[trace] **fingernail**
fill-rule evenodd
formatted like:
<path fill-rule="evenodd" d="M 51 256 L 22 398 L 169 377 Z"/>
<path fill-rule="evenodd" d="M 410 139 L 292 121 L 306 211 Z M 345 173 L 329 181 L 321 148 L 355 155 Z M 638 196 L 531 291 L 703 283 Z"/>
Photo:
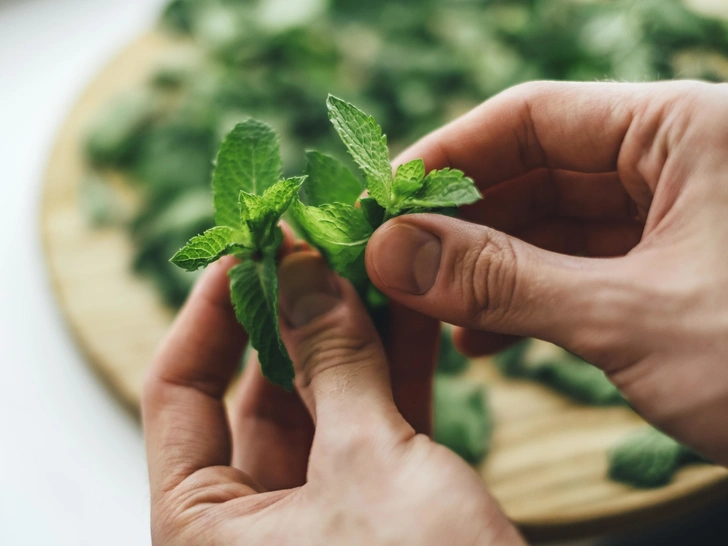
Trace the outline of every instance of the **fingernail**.
<path fill-rule="evenodd" d="M 413 294 L 422 294 L 428 291 L 435 283 L 438 273 L 440 263 L 442 247 L 440 239 L 429 232 L 404 224 L 398 223 L 386 228 L 379 235 L 380 239 L 375 250 L 373 264 L 376 271 L 383 283 L 390 288 L 403 292 Z"/>
<path fill-rule="evenodd" d="M 279 300 L 280 310 L 283 317 L 292 327 L 296 328 L 306 325 L 333 309 L 340 301 L 340 294 L 334 277 L 320 256 L 309 252 L 290 255 L 283 260 L 279 268 Z"/>

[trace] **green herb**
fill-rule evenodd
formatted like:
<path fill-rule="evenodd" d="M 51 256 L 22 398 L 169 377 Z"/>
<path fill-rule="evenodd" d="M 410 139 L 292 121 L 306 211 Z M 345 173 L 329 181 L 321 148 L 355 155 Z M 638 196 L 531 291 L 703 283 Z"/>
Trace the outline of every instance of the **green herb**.
<path fill-rule="evenodd" d="M 221 144 L 212 178 L 216 226 L 193 238 L 171 258 L 171 262 L 188 271 L 194 271 L 230 253 L 243 261 L 230 270 L 231 296 L 238 319 L 249 333 L 253 347 L 258 350 L 263 372 L 272 382 L 290 389 L 294 375 L 293 366 L 280 338 L 278 326 L 276 255 L 283 238 L 278 222 L 291 205 L 292 216 L 309 242 L 320 251 L 334 270 L 352 282 L 375 308 L 383 306 L 375 291 L 371 290 L 364 263 L 364 251 L 374 229 L 382 220 L 368 198 L 357 201 L 363 189 L 349 168 L 332 158 L 316 152 L 310 152 L 307 170 L 311 178 L 304 177 L 283 179 L 278 137 L 268 125 L 253 119 L 235 126 Z M 331 96 L 328 101 L 331 111 L 332 122 L 364 173 L 369 191 L 386 188 L 390 215 L 401 214 L 416 195 L 427 196 L 416 203 L 423 210 L 429 210 L 423 203 L 458 205 L 470 203 L 481 197 L 473 181 L 454 171 L 434 171 L 426 176 L 422 161 L 413 169 L 405 166 L 406 176 L 392 177 L 385 135 L 374 120 L 350 104 Z M 414 183 L 418 187 L 399 202 L 394 199 L 397 189 Z M 296 197 L 303 185 L 302 193 L 319 206 L 305 205 Z M 443 183 L 444 178 L 455 182 Z"/>
<path fill-rule="evenodd" d="M 333 269 L 361 289 L 367 280 L 364 262 L 364 252 L 373 229 L 361 210 L 351 205 L 339 203 L 322 204 L 318 207 L 306 206 L 297 201 L 292 210 L 293 216 L 308 241 L 321 252 Z"/>
<path fill-rule="evenodd" d="M 676 77 L 703 78 L 716 81 L 728 78 L 724 56 L 728 51 L 728 33 L 724 22 L 703 17 L 685 8 L 681 0 L 586 2 L 574 0 L 374 0 L 364 3 L 351 0 L 300 0 L 282 14 L 275 0 L 171 0 L 161 15 L 162 28 L 180 38 L 185 47 L 171 48 L 144 86 L 114 100 L 94 122 L 85 147 L 93 169 L 119 169 L 138 187 L 142 205 L 136 219 L 128 224 L 136 250 L 135 269 L 153 280 L 167 303 L 177 305 L 183 301 L 191 283 L 168 263 L 168 248 L 201 231 L 197 216 L 186 223 L 177 203 L 208 188 L 211 164 L 222 138 L 240 121 L 253 116 L 271 124 L 284 138 L 283 157 L 291 175 L 304 168 L 301 150 L 310 147 L 336 156 L 336 147 L 319 98 L 331 90 L 370 111 L 388 130 L 389 144 L 397 150 L 507 87 L 530 79 L 576 80 L 610 79 L 640 81 Z M 358 186 L 344 173 L 335 198 L 317 195 L 314 183 L 301 193 L 303 203 L 310 206 L 333 202 L 353 204 Z M 372 227 L 385 219 L 375 200 L 359 204 Z M 383 200 L 400 199 L 417 190 L 417 175 L 409 185 L 403 179 L 392 195 L 379 195 Z M 318 177 L 316 158 L 309 157 L 306 173 L 312 180 Z M 159 228 L 159 216 L 183 228 Z M 377 176 L 385 174 L 385 162 L 380 158 Z M 211 210 L 202 228 L 214 226 Z M 454 214 L 452 207 L 437 212 Z"/>
<path fill-rule="evenodd" d="M 432 171 L 426 176 L 422 160 L 413 161 L 399 168 L 397 177 L 392 174 L 386 137 L 374 118 L 347 102 L 330 95 L 327 101 L 330 120 L 364 177 L 367 190 L 373 199 L 363 198 L 353 205 L 345 202 L 324 203 L 316 207 L 296 203 L 292 209 L 292 216 L 306 239 L 326 257 L 331 267 L 342 276 L 348 279 L 361 291 L 365 289 L 368 281 L 364 264 L 364 252 L 369 238 L 374 230 L 386 219 L 417 210 L 421 212 L 437 212 L 441 206 L 458 206 L 473 203 L 482 197 L 471 180 L 457 170 Z M 303 186 L 303 194 L 332 199 L 350 200 L 355 192 L 362 193 L 352 182 L 357 178 L 343 164 L 326 160 L 329 167 L 325 169 L 312 169 L 317 175 L 315 179 L 306 181 Z M 335 172 L 337 177 L 325 176 L 325 172 Z M 343 179 L 345 192 L 337 189 Z M 306 189 L 313 184 L 314 190 Z M 315 159 L 320 163 L 321 155 Z"/>
<path fill-rule="evenodd" d="M 621 405 L 626 403 L 623 397 L 602 371 L 570 353 L 561 350 L 558 358 L 535 359 L 529 358 L 528 350 L 531 342 L 526 340 L 520 342 L 497 355 L 495 359 L 496 364 L 504 375 L 511 377 L 532 380 L 543 384 L 579 403 L 597 406 Z"/>
<path fill-rule="evenodd" d="M 237 318 L 249 333 L 252 346 L 258 351 L 263 373 L 275 384 L 291 390 L 294 374 L 293 366 L 278 332 L 278 289 L 276 269 L 276 255 L 283 238 L 278 222 L 291 203 L 303 182 L 303 178 L 281 179 L 281 162 L 277 136 L 271 128 L 257 121 L 250 120 L 236 126 L 225 139 L 219 151 L 213 177 L 213 188 L 217 226 L 192 239 L 172 257 L 171 262 L 188 271 L 193 271 L 214 261 L 224 254 L 233 254 L 243 261 L 230 270 L 231 296 Z"/>
<path fill-rule="evenodd" d="M 489 449 L 493 425 L 486 391 L 482 385 L 464 378 L 457 378 L 445 375 L 438 375 L 435 380 L 434 395 L 434 439 L 454 451 L 469 463 L 478 465 L 485 457 Z"/>
<path fill-rule="evenodd" d="M 302 191 L 302 198 L 305 204 L 317 206 L 330 203 L 354 204 L 363 192 L 363 186 L 348 167 L 332 156 L 315 151 L 310 151 L 306 153 L 307 161 L 306 171 L 307 182 Z"/>
<path fill-rule="evenodd" d="M 449 327 L 444 327 L 441 333 L 440 344 L 437 368 L 437 374 L 454 375 L 459 374 L 467 370 L 470 364 L 469 359 L 457 351 L 453 343 L 451 333 Z"/>
<path fill-rule="evenodd" d="M 609 475 L 610 479 L 640 488 L 651 488 L 658 487 L 668 484 L 672 479 L 675 473 L 685 464 L 702 460 L 695 452 L 654 428 L 648 427 L 631 434 L 609 452 Z"/>
<path fill-rule="evenodd" d="M 393 178 L 386 137 L 372 116 L 366 114 L 351 104 L 330 95 L 327 104 L 331 121 L 350 154 L 365 176 L 367 191 L 385 211 L 384 219 L 411 212 L 429 212 L 446 207 L 456 207 L 473 203 L 482 198 L 472 180 L 459 171 L 451 169 L 435 170 L 426 175 L 423 160 L 417 159 L 400 166 Z"/>

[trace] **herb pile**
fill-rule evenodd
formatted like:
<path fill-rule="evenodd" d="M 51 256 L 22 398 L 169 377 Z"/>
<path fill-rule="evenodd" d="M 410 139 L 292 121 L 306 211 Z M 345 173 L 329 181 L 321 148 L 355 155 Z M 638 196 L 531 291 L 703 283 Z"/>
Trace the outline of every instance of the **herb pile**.
<path fill-rule="evenodd" d="M 173 307 L 183 302 L 195 278 L 170 265 L 167 257 L 194 235 L 215 224 L 208 191 L 211 163 L 222 140 L 236 123 L 251 116 L 270 124 L 283 139 L 282 153 L 288 176 L 304 169 L 303 149 L 314 148 L 341 158 L 337 141 L 328 126 L 321 98 L 330 93 L 346 98 L 373 115 L 387 131 L 395 151 L 509 86 L 532 79 L 575 80 L 612 79 L 638 81 L 680 76 L 723 80 L 728 74 L 728 64 L 722 56 L 728 51 L 726 24 L 700 16 L 686 9 L 680 0 L 606 1 L 542 0 L 308 0 L 172 0 L 162 14 L 162 26 L 186 47 L 170 52 L 144 86 L 113 101 L 90 129 L 86 149 L 94 174 L 86 186 L 88 207 L 98 222 L 123 221 L 137 249 L 133 268 L 155 283 L 162 298 Z M 111 171 L 121 171 L 136 187 L 144 205 L 127 220 L 114 207 L 114 199 L 93 182 Z"/>

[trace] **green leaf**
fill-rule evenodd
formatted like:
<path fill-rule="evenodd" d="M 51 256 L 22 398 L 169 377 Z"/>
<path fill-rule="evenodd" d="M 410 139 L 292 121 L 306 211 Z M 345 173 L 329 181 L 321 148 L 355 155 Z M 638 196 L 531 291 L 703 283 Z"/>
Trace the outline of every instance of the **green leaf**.
<path fill-rule="evenodd" d="M 318 207 L 305 206 L 299 201 L 295 201 L 292 208 L 293 215 L 303 230 L 308 241 L 320 251 L 334 270 L 342 276 L 350 280 L 357 288 L 361 288 L 367 279 L 364 261 L 364 251 L 373 229 L 360 210 L 350 205 L 339 203 L 325 204 Z"/>
<path fill-rule="evenodd" d="M 640 488 L 650 488 L 663 486 L 669 483 L 683 462 L 694 460 L 692 451 L 653 427 L 649 427 L 637 431 L 631 434 L 609 452 L 609 466 L 608 473 L 610 478 L 616 481 Z"/>
<path fill-rule="evenodd" d="M 308 151 L 306 154 L 307 160 L 306 173 L 308 178 L 302 187 L 302 196 L 305 204 L 314 206 L 336 202 L 348 204 L 354 204 L 365 189 L 362 184 L 348 167 L 333 157 L 316 151 Z"/>
<path fill-rule="evenodd" d="M 425 178 L 421 189 L 409 197 L 403 200 L 400 205 L 401 209 L 418 207 L 427 208 L 434 208 L 455 207 L 474 203 L 482 198 L 472 179 L 465 177 L 461 170 L 447 169 L 431 171 Z"/>
<path fill-rule="evenodd" d="M 532 340 L 524 340 L 503 351 L 495 357 L 494 361 L 503 374 L 510 377 L 536 381 L 577 402 L 594 406 L 613 406 L 626 404 L 624 398 L 602 371 L 583 360 L 561 349 L 554 355 L 535 357 L 529 354 L 529 349 L 532 345 Z"/>
<path fill-rule="evenodd" d="M 384 209 L 389 209 L 391 202 L 391 193 L 393 180 L 386 137 L 372 116 L 366 114 L 351 104 L 329 94 L 327 102 L 330 120 L 352 157 L 364 174 L 368 191 Z"/>
<path fill-rule="evenodd" d="M 258 262 L 247 260 L 232 268 L 229 273 L 231 284 L 231 297 L 237 318 L 249 334 L 252 346 L 258 351 L 263 375 L 273 383 L 289 390 L 292 388 L 295 372 L 287 351 L 280 338 L 278 316 L 278 286 L 275 255 L 272 251 L 264 255 L 262 261 Z"/>
<path fill-rule="evenodd" d="M 410 196 L 422 188 L 425 176 L 425 167 L 422 159 L 416 159 L 398 167 L 393 184 L 393 192 L 396 198 L 402 198 Z"/>
<path fill-rule="evenodd" d="M 597 406 L 623 405 L 625 401 L 616 386 L 612 384 L 602 371 L 586 362 L 573 358 L 567 358 L 562 361 L 551 361 L 543 363 L 535 367 L 532 372 L 533 378 L 577 402 Z"/>
<path fill-rule="evenodd" d="M 218 226 L 210 229 L 199 235 L 194 237 L 169 260 L 174 264 L 190 272 L 210 264 L 235 247 L 250 247 L 249 234 L 226 226 Z"/>
<path fill-rule="evenodd" d="M 486 391 L 483 386 L 470 380 L 442 375 L 438 375 L 435 380 L 434 395 L 434 440 L 452 450 L 471 464 L 478 464 L 484 459 L 490 447 L 493 425 Z"/>
<path fill-rule="evenodd" d="M 214 202 L 216 211 L 215 218 L 217 224 L 237 228 L 241 226 L 238 203 L 240 191 L 259 196 L 281 179 L 282 167 L 278 138 L 274 131 L 267 125 L 252 119 L 238 125 L 227 135 L 219 150 L 213 175 Z"/>
<path fill-rule="evenodd" d="M 278 182 L 269 188 L 260 196 L 241 191 L 239 197 L 240 222 L 250 231 L 254 249 L 265 249 L 276 245 L 276 227 L 282 215 L 288 208 L 305 179 L 304 177 L 295 177 Z"/>

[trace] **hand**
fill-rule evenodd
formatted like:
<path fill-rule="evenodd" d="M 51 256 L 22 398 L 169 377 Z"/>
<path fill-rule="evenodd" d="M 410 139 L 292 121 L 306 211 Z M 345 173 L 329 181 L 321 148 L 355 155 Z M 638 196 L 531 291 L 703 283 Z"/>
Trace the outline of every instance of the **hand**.
<path fill-rule="evenodd" d="M 718 463 L 728 465 L 728 431 L 724 425 L 728 409 L 728 86 L 688 82 L 645 84 L 589 83 L 532 83 L 509 90 L 414 145 L 398 159 L 399 163 L 422 156 L 428 169 L 450 167 L 461 169 L 476 180 L 485 198 L 465 212 L 465 217 L 481 226 L 431 214 L 396 218 L 377 230 L 367 248 L 367 269 L 374 283 L 390 298 L 426 314 L 467 328 L 457 333 L 457 344 L 471 355 L 492 352 L 517 336 L 537 337 L 560 345 L 602 368 L 639 413 L 652 423 Z"/>
<path fill-rule="evenodd" d="M 243 374 L 229 419 L 222 398 L 235 371 L 247 338 L 236 322 L 229 300 L 226 272 L 232 263 L 227 259 L 209 268 L 196 287 L 160 351 L 146 381 L 142 405 L 151 489 L 153 544 L 297 544 L 370 544 L 523 544 L 519 536 L 484 488 L 481 478 L 456 455 L 415 431 L 395 405 L 385 350 L 352 285 L 330 273 L 319 256 L 306 252 L 286 256 L 280 267 L 281 334 L 296 367 L 296 394 L 274 387 L 261 377 L 258 367 L 250 363 Z M 410 355 L 419 358 L 409 333 L 393 328 L 389 346 L 401 345 L 394 353 L 403 360 L 404 348 L 410 345 Z M 414 400 L 423 399 L 421 381 L 401 385 L 399 393 L 415 393 Z M 427 409 L 412 401 L 402 404 L 416 413 Z M 428 368 L 430 364 L 415 360 L 405 365 Z M 407 374 L 392 370 L 393 381 Z M 422 337 L 421 347 L 432 342 Z"/>

